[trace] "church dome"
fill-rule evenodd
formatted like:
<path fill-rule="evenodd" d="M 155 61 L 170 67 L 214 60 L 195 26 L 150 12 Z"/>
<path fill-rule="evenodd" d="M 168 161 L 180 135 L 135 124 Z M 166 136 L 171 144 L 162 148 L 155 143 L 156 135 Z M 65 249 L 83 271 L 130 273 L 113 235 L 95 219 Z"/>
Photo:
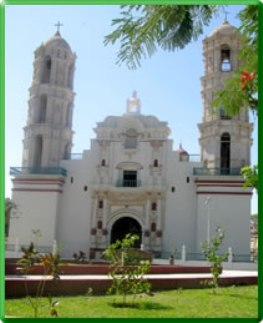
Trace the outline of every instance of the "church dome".
<path fill-rule="evenodd" d="M 189 155 L 187 151 L 182 147 L 182 144 L 180 144 L 179 147 L 180 148 L 176 151 L 180 154 L 178 155 L 183 155 L 188 156 Z"/>
<path fill-rule="evenodd" d="M 71 51 L 71 49 L 69 45 L 66 40 L 63 39 L 60 34 L 59 31 L 57 31 L 54 36 L 49 39 L 45 44 L 45 46 L 50 47 L 57 47 L 64 48 Z"/>
<path fill-rule="evenodd" d="M 227 20 L 226 20 L 212 32 L 209 37 L 213 36 L 217 34 L 228 35 L 234 33 L 235 33 L 239 30 L 237 28 L 232 25 L 231 26 Z"/>

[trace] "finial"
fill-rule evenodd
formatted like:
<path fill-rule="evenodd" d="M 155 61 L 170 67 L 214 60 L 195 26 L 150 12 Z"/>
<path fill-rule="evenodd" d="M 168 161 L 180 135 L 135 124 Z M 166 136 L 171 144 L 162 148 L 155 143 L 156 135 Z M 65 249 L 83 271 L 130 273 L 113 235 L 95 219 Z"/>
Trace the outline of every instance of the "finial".
<path fill-rule="evenodd" d="M 57 30 L 56 35 L 60 35 L 60 27 L 64 25 L 59 22 L 61 21 L 58 21 L 57 24 L 53 25 L 57 27 Z"/>
<path fill-rule="evenodd" d="M 137 97 L 137 93 L 138 92 L 134 91 L 133 90 L 132 97 L 127 100 L 127 111 L 128 115 L 130 113 L 135 113 L 139 114 L 140 112 L 141 105 L 140 101 Z"/>

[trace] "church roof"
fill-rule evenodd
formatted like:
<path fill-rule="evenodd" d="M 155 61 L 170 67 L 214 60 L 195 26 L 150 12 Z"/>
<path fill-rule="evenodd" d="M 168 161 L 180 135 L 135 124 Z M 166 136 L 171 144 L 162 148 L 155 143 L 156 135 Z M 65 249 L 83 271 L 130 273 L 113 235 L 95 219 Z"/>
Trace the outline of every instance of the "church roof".
<path fill-rule="evenodd" d="M 236 33 L 238 30 L 237 28 L 230 24 L 229 23 L 226 19 L 222 24 L 215 29 L 213 31 L 209 36 L 210 37 L 215 35 L 219 33 L 220 34 L 224 35 L 228 35 L 232 33 Z"/>
<path fill-rule="evenodd" d="M 160 137 L 167 138 L 170 133 L 170 129 L 167 122 L 161 121 L 156 117 L 152 115 L 145 115 L 141 114 L 141 103 L 137 96 L 136 90 L 134 91 L 131 98 L 127 99 L 127 106 L 125 115 L 119 116 L 107 116 L 102 122 L 98 122 L 97 126 L 94 130 L 97 134 L 99 133 L 103 136 L 107 136 L 112 129 L 115 133 L 123 134 L 132 129 L 137 133 L 141 133 L 147 132 L 147 136 L 156 137 Z"/>
<path fill-rule="evenodd" d="M 61 47 L 71 51 L 71 49 L 69 45 L 66 40 L 62 38 L 59 31 L 57 31 L 54 36 L 49 39 L 44 45 L 47 46 Z"/>
<path fill-rule="evenodd" d="M 103 122 L 97 122 L 98 126 L 107 127 L 112 128 L 119 127 L 120 124 L 125 123 L 139 123 L 146 128 L 148 128 L 168 127 L 168 126 L 167 122 L 160 121 L 157 117 L 150 115 L 142 115 L 144 114 L 132 115 L 126 114 L 122 116 L 109 116 L 105 118 Z"/>

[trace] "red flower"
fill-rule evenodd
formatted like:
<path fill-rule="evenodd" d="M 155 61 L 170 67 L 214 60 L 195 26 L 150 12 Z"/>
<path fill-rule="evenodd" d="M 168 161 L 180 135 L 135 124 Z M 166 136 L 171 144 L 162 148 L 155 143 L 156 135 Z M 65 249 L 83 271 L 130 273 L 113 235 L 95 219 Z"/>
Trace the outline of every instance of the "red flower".
<path fill-rule="evenodd" d="M 242 71 L 241 74 L 246 77 L 248 77 L 250 73 L 248 72 L 250 71 Z"/>
<path fill-rule="evenodd" d="M 241 89 L 245 89 L 246 88 L 246 84 L 241 84 Z"/>

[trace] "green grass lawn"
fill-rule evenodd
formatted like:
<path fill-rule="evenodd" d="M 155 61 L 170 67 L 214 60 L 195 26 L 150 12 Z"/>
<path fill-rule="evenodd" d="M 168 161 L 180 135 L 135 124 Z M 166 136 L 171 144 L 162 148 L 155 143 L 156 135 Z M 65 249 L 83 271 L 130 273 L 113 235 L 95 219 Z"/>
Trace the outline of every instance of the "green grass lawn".
<path fill-rule="evenodd" d="M 231 318 L 257 318 L 257 286 L 250 286 L 236 287 L 232 287 L 220 288 L 215 296 L 210 289 L 184 290 L 177 290 L 157 292 L 152 296 L 144 296 L 134 301 L 135 305 L 131 305 L 133 301 L 132 297 L 128 297 L 128 303 L 132 306 L 125 308 L 121 308 L 117 306 L 122 299 L 121 296 L 87 296 L 65 297 L 54 297 L 54 300 L 59 300 L 60 304 L 56 307 L 59 317 L 78 318 L 173 318 L 177 317 L 192 318 L 214 318 L 218 317 Z M 14 299 L 6 300 L 6 316 L 15 317 L 33 317 L 33 310 L 25 299 Z M 42 298 L 42 306 L 39 311 L 39 317 L 50 317 L 47 298 Z"/>

